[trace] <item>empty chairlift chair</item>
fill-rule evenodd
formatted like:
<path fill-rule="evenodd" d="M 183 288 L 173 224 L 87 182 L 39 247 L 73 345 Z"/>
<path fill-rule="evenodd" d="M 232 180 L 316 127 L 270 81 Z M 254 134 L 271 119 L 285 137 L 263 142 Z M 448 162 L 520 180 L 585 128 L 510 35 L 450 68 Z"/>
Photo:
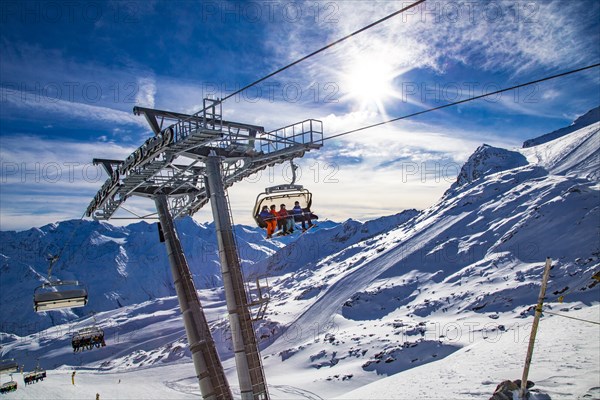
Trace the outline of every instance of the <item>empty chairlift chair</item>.
<path fill-rule="evenodd" d="M 77 281 L 66 281 L 52 280 L 51 275 L 53 264 L 58 260 L 58 256 L 49 256 L 48 259 L 50 263 L 48 274 L 48 282 L 43 284 L 34 290 L 34 311 L 39 312 L 69 308 L 82 307 L 86 305 L 88 301 L 88 292 L 84 285 Z"/>
<path fill-rule="evenodd" d="M 88 301 L 88 295 L 86 287 L 77 281 L 53 281 L 46 283 L 35 289 L 34 296 L 34 310 L 38 312 L 68 308 L 84 307 Z"/>
<path fill-rule="evenodd" d="M 4 383 L 0 386 L 0 393 L 3 394 L 15 391 L 17 390 L 17 383 L 12 378 L 12 373 L 18 371 L 18 363 L 13 359 L 2 359 L 0 362 L 0 374 L 5 373 L 11 373 L 11 381 Z"/>

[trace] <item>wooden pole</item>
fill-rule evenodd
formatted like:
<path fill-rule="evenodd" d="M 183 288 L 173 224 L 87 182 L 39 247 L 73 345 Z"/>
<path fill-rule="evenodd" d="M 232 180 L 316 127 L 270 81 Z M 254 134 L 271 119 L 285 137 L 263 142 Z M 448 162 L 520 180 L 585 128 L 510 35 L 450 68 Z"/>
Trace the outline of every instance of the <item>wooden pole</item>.
<path fill-rule="evenodd" d="M 532 327 L 528 349 L 521 382 L 520 398 L 524 400 L 527 390 L 527 380 L 532 359 L 533 352 L 537 330 L 542 312 L 542 308 L 551 266 L 551 260 L 548 256 L 543 275 L 541 286 Z"/>

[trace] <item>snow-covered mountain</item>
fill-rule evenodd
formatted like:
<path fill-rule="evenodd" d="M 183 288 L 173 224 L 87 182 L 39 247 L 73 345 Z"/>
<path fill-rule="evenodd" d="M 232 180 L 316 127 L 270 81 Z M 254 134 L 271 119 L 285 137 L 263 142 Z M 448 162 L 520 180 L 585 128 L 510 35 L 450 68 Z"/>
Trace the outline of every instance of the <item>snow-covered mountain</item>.
<path fill-rule="evenodd" d="M 528 140 L 523 143 L 523 148 L 527 148 L 543 144 L 566 135 L 593 124 L 600 120 L 600 106 L 589 111 L 578 118 L 569 126 L 557 130 L 533 139 Z"/>
<path fill-rule="evenodd" d="M 0 282 L 0 303 L 2 307 L 0 318 L 0 331 L 12 333 L 29 332 L 46 328 L 94 312 L 100 312 L 163 297 L 176 295 L 164 245 L 159 239 L 156 223 L 139 222 L 125 227 L 117 227 L 103 222 L 80 220 L 71 220 L 19 232 L 0 232 L 0 255 L 2 259 Z M 216 240 L 213 224 L 200 224 L 189 218 L 177 221 L 177 227 L 197 288 L 211 288 L 221 285 L 221 278 Z M 48 265 L 47 254 L 60 254 L 60 258 L 53 268 L 52 276 L 65 280 L 78 280 L 85 284 L 90 294 L 88 306 L 70 311 L 45 313 L 21 312 L 32 310 L 33 290 L 47 280 Z M 243 266 L 248 269 L 255 263 L 274 253 L 283 243 L 265 240 L 260 229 L 243 226 L 237 226 L 236 231 Z"/>
<path fill-rule="evenodd" d="M 600 302 L 600 286 L 592 276 L 600 271 L 600 201 L 598 184 L 600 123 L 595 122 L 567 135 L 534 147 L 510 151 L 485 145 L 477 149 L 464 166 L 455 183 L 436 204 L 394 229 L 354 245 L 304 268 L 289 272 L 281 262 L 272 266 L 271 271 L 287 271 L 272 282 L 278 307 L 298 310 L 289 316 L 278 314 L 271 318 L 280 320 L 286 332 L 263 352 L 268 370 L 290 372 L 277 364 L 288 362 L 297 373 L 299 387 L 322 387 L 322 393 L 346 397 L 349 387 L 359 387 L 384 375 L 396 375 L 396 388 L 402 385 L 401 372 L 441 359 L 455 352 L 471 352 L 477 345 L 468 330 L 480 337 L 497 336 L 506 330 L 523 329 L 537 299 L 545 257 L 553 258 L 553 268 L 548 289 L 548 306 L 565 311 Z M 521 374 L 499 366 L 488 371 L 503 371 L 500 376 L 489 376 L 486 382 L 469 382 L 471 393 L 492 393 L 494 387 L 484 388 L 507 378 L 516 379 Z M 447 395 L 424 393 L 416 398 L 466 398 L 465 387 L 456 387 L 457 392 Z M 393 398 L 393 394 L 372 388 L 355 397 Z M 591 372 L 580 381 L 585 390 L 598 385 L 598 375 Z M 598 371 L 600 350 L 596 345 L 591 371 Z M 569 304 L 561 305 L 557 302 L 561 295 Z"/>
<path fill-rule="evenodd" d="M 587 320 L 600 321 L 600 284 L 592 277 L 600 271 L 600 195 L 599 174 L 600 122 L 592 117 L 578 120 L 577 130 L 532 142 L 528 148 L 509 150 L 483 145 L 467 160 L 455 182 L 438 202 L 422 212 L 411 211 L 365 223 L 349 220 L 342 224 L 324 224 L 292 241 L 269 257 L 247 262 L 246 275 L 268 277 L 270 302 L 265 319 L 256 324 L 269 388 L 273 398 L 332 398 L 471 399 L 488 398 L 502 379 L 519 379 L 546 256 L 554 260 L 544 310 L 580 319 L 571 321 L 551 313 L 543 316 L 530 379 L 552 399 L 597 398 L 600 394 L 600 331 Z M 69 348 L 70 332 L 92 323 L 91 319 L 76 319 L 40 332 L 2 335 L 3 353 L 31 364 L 38 357 L 54 370 L 47 382 L 10 394 L 7 398 L 43 398 L 45 386 L 69 397 L 89 397 L 97 392 L 109 398 L 187 398 L 199 394 L 194 370 L 185 347 L 185 337 L 175 298 L 144 297 L 148 301 L 98 313 L 97 320 L 109 337 L 106 348 L 73 355 Z M 237 387 L 221 288 L 203 289 L 200 295 L 231 385 Z M 74 365 L 83 373 L 81 386 L 63 388 L 68 372 Z M 257 239 L 261 251 L 264 256 L 275 249 Z M 120 378 L 134 384 L 125 389 L 113 383 Z M 10 282 L 16 286 L 23 284 L 15 277 Z M 194 252 L 184 240 L 187 255 Z M 124 236 L 101 234 L 116 239 Z"/>
<path fill-rule="evenodd" d="M 8 231 L 0 232 L 0 255 L 2 262 L 0 269 L 0 303 L 2 307 L 0 318 L 0 332 L 21 334 L 44 329 L 71 319 L 163 297 L 176 295 L 164 245 L 159 240 L 156 223 L 139 222 L 120 228 L 104 222 L 81 220 L 70 220 L 20 232 Z M 313 236 L 303 235 L 297 243 L 278 253 L 274 259 L 284 257 L 289 261 L 308 263 L 340 250 L 365 238 L 384 232 L 416 215 L 416 210 L 409 210 L 399 214 L 365 222 L 349 220 L 341 224 L 326 220 L 320 223 L 320 228 L 333 237 L 329 246 L 311 246 L 308 252 L 302 245 Z M 214 288 L 222 284 L 214 224 L 200 224 L 189 217 L 177 221 L 177 229 L 197 288 Z M 52 270 L 52 276 L 65 280 L 78 280 L 85 284 L 90 294 L 88 306 L 64 312 L 39 313 L 19 312 L 32 308 L 33 290 L 47 280 L 48 265 L 47 254 L 62 255 Z M 265 269 L 265 260 L 287 244 L 295 241 L 294 236 L 266 241 L 263 229 L 240 225 L 235 227 L 242 265 L 247 275 L 255 276 Z"/>

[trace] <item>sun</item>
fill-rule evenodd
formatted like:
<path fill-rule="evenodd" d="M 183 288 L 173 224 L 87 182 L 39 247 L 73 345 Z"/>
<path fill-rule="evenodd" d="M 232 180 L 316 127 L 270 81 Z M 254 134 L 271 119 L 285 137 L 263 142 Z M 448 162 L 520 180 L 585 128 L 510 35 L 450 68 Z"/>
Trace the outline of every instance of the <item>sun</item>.
<path fill-rule="evenodd" d="M 375 105 L 379 109 L 383 109 L 384 102 L 394 95 L 393 86 L 393 81 L 396 75 L 393 69 L 389 63 L 377 58 L 363 58 L 349 65 L 348 70 L 342 73 L 343 77 L 342 81 L 344 85 L 340 89 L 353 101 L 359 104 L 363 108 L 369 108 Z"/>

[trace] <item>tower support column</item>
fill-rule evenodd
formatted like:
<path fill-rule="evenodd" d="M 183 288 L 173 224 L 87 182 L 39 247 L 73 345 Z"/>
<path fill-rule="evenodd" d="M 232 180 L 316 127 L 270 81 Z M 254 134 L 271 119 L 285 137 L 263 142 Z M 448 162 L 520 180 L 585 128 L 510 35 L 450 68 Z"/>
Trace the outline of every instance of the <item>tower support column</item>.
<path fill-rule="evenodd" d="M 268 400 L 269 398 L 266 382 L 249 309 L 238 252 L 235 240 L 228 201 L 225 193 L 221 169 L 221 158 L 211 153 L 207 158 L 206 163 L 207 183 L 216 231 L 224 286 L 236 365 L 242 400 Z"/>
<path fill-rule="evenodd" d="M 193 362 L 199 382 L 202 398 L 208 400 L 228 400 L 233 398 L 207 322 L 204 312 L 197 294 L 193 279 L 172 219 L 170 214 L 166 195 L 159 195 L 154 198 L 165 241 L 169 262 L 188 340 Z"/>

